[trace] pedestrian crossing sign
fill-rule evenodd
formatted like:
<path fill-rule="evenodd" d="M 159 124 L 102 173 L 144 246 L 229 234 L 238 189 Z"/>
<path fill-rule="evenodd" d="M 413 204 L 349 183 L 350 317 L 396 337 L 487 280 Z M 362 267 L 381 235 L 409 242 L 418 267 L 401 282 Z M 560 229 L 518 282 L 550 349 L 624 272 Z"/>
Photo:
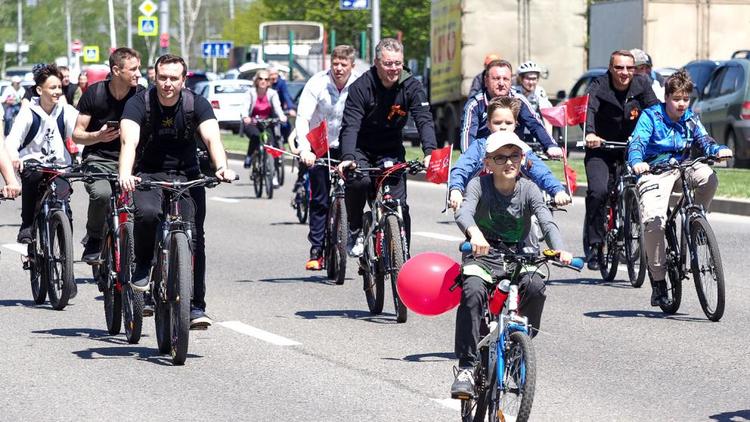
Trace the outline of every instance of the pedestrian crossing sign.
<path fill-rule="evenodd" d="M 158 17 L 154 16 L 149 17 L 147 16 L 139 16 L 138 21 L 138 36 L 158 36 Z"/>
<path fill-rule="evenodd" d="M 88 45 L 83 47 L 83 61 L 87 63 L 95 63 L 99 62 L 99 47 L 95 45 Z"/>

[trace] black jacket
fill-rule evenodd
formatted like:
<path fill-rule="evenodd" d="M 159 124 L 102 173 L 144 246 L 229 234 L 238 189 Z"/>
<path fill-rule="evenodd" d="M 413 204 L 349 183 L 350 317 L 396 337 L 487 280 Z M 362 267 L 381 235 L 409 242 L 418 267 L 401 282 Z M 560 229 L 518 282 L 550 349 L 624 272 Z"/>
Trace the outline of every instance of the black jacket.
<path fill-rule="evenodd" d="M 418 130 L 424 155 L 429 155 L 436 147 L 434 124 L 424 89 L 421 83 L 410 74 L 407 70 L 403 70 L 399 81 L 388 90 L 383 86 L 374 66 L 354 82 L 349 88 L 342 121 L 342 127 L 339 139 L 341 144 L 342 160 L 351 160 L 355 157 L 354 152 L 358 149 L 371 154 L 397 156 L 403 151 L 402 130 L 407 121 L 408 114 L 412 115 Z"/>
<path fill-rule="evenodd" d="M 623 142 L 627 141 L 636 125 L 638 118 L 643 110 L 659 102 L 655 95 L 651 86 L 651 81 L 646 75 L 634 75 L 624 98 L 624 103 L 618 100 L 608 71 L 605 75 L 596 78 L 592 81 L 587 90 L 589 96 L 585 134 L 593 133 L 607 141 Z"/>

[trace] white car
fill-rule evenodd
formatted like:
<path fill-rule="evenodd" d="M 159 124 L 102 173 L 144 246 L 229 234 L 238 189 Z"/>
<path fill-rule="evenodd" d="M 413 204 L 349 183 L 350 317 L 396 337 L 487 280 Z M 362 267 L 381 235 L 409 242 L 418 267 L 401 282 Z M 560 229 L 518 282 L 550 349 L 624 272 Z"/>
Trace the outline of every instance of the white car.
<path fill-rule="evenodd" d="M 238 134 L 241 126 L 241 121 L 240 117 L 243 111 L 243 107 L 247 106 L 248 91 L 254 84 L 248 80 L 235 79 L 231 80 L 219 80 L 199 82 L 194 89 L 197 94 L 206 98 L 214 109 L 214 113 L 218 121 L 220 128 L 229 129 Z"/>

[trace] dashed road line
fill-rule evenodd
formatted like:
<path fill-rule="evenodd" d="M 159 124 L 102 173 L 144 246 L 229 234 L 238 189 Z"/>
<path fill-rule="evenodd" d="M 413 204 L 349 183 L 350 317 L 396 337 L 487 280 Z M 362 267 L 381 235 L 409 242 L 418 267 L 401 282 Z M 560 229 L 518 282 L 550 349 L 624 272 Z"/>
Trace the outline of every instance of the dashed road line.
<path fill-rule="evenodd" d="M 413 232 L 412 234 L 418 236 L 441 240 L 452 241 L 456 242 L 465 240 L 466 238 L 449 235 L 439 233 L 427 232 Z"/>
<path fill-rule="evenodd" d="M 301 343 L 295 341 L 251 326 L 238 321 L 223 321 L 216 324 L 245 335 L 251 336 L 269 343 L 280 346 L 294 346 L 301 345 Z"/>
<path fill-rule="evenodd" d="M 238 203 L 241 201 L 240 200 L 232 198 L 226 198 L 217 196 L 213 196 L 209 198 L 209 199 L 214 201 L 226 203 Z"/>
<path fill-rule="evenodd" d="M 454 410 L 459 411 L 461 410 L 461 402 L 460 400 L 452 399 L 438 399 L 432 398 L 431 400 L 443 406 Z"/>
<path fill-rule="evenodd" d="M 4 244 L 1 246 L 12 251 L 18 253 L 22 255 L 26 255 L 28 251 L 28 246 L 26 245 L 21 244 L 17 243 L 7 243 L 9 244 Z"/>

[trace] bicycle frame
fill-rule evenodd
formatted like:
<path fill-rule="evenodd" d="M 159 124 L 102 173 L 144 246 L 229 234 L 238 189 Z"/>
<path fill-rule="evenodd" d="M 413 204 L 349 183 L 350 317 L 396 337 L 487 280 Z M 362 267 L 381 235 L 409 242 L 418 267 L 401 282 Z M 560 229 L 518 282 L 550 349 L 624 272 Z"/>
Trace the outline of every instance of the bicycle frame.
<path fill-rule="evenodd" d="M 45 184 L 45 190 L 40 201 L 39 211 L 36 215 L 32 226 L 42 225 L 42 239 L 34 239 L 34 242 L 40 242 L 43 247 L 42 251 L 44 256 L 45 263 L 50 265 L 53 254 L 51 241 L 49 241 L 51 237 L 49 220 L 49 216 L 54 212 L 58 211 L 63 211 L 66 215 L 70 215 L 69 201 L 58 198 L 55 179 L 63 176 L 63 173 L 57 171 L 63 167 L 52 169 L 43 167 L 39 167 L 40 171 L 46 175 L 45 181 L 41 182 Z M 46 264 L 43 271 L 45 271 L 49 268 Z M 32 230 L 33 237 L 36 233 Z"/>

